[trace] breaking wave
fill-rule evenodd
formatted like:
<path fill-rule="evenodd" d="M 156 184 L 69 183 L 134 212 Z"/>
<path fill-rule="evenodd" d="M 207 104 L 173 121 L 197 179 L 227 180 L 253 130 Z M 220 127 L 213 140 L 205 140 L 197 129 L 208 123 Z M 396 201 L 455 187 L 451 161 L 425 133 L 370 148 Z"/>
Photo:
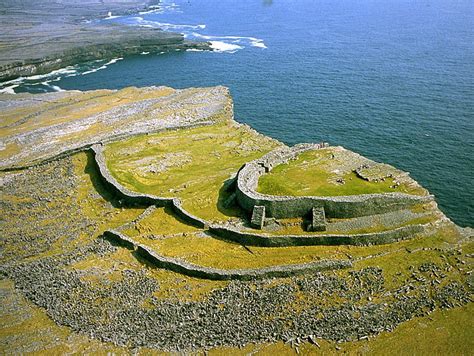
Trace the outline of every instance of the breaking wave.
<path fill-rule="evenodd" d="M 100 70 L 106 69 L 108 66 L 113 64 L 123 59 L 124 58 L 117 58 L 113 59 L 108 62 L 97 68 L 94 68 L 81 73 L 81 75 L 85 75 L 90 74 L 96 72 Z"/>
<path fill-rule="evenodd" d="M 201 31 L 206 29 L 206 24 L 201 24 L 175 23 L 170 21 L 169 13 L 183 13 L 180 6 L 173 2 L 169 3 L 165 1 L 157 5 L 150 6 L 148 10 L 139 12 L 138 15 L 115 17 L 109 17 L 105 20 L 116 20 L 118 23 L 131 26 L 137 26 L 149 28 L 158 28 L 164 31 L 178 32 L 183 33 L 187 39 L 196 40 L 205 40 L 210 42 L 214 52 L 221 53 L 219 52 L 233 53 L 247 47 L 266 49 L 267 47 L 263 40 L 259 38 L 247 36 L 223 36 L 203 34 Z"/>
<path fill-rule="evenodd" d="M 0 83 L 0 93 L 16 94 L 15 88 L 24 87 L 30 92 L 64 91 L 59 86 L 51 83 L 59 82 L 61 79 L 81 75 L 87 75 L 104 69 L 124 58 L 116 58 L 107 62 L 104 60 L 97 60 L 86 63 L 70 66 L 49 72 L 50 73 L 17 78 L 6 82 Z"/>
<path fill-rule="evenodd" d="M 217 40 L 222 42 L 234 44 L 238 44 L 240 48 L 244 48 L 245 44 L 253 47 L 263 48 L 267 48 L 263 40 L 258 38 L 253 37 L 239 36 L 219 36 L 205 35 L 194 32 L 187 38 L 192 38 L 209 40 L 212 42 Z"/>
<path fill-rule="evenodd" d="M 223 52 L 234 53 L 238 50 L 243 48 L 244 47 L 235 44 L 223 42 L 224 41 L 210 41 L 211 45 L 211 48 L 216 52 Z"/>

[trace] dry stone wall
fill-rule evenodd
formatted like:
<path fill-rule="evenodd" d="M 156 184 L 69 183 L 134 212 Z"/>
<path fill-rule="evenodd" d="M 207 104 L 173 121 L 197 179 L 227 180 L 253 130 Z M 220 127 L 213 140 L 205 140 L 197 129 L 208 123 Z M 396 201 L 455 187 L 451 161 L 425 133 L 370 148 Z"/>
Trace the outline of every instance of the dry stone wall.
<path fill-rule="evenodd" d="M 108 169 L 106 164 L 102 145 L 95 145 L 91 147 L 94 154 L 95 162 L 100 173 L 102 179 L 110 189 L 122 199 L 131 204 L 142 205 L 169 206 L 177 216 L 177 217 L 189 224 L 200 228 L 204 228 L 208 225 L 206 221 L 191 214 L 182 207 L 181 202 L 178 198 L 173 198 L 161 197 L 133 192 L 124 187 L 113 177 Z"/>
<path fill-rule="evenodd" d="M 204 220 L 193 215 L 184 209 L 179 198 L 174 198 L 172 201 L 172 209 L 176 216 L 185 222 L 191 225 L 201 228 L 206 228 L 209 224 Z"/>
<path fill-rule="evenodd" d="M 326 234 L 302 235 L 266 235 L 240 231 L 232 228 L 221 226 L 210 226 L 209 230 L 213 235 L 248 246 L 273 247 L 303 246 L 318 245 L 353 245 L 357 246 L 385 244 L 412 238 L 416 235 L 425 231 L 425 225 L 412 225 L 382 232 L 346 235 Z"/>
<path fill-rule="evenodd" d="M 308 215 L 314 207 L 323 208 L 327 217 L 340 218 L 351 218 L 378 214 L 410 207 L 417 204 L 433 201 L 433 195 L 421 196 L 399 193 L 368 194 L 349 196 L 320 197 L 316 196 L 297 197 L 293 196 L 279 196 L 262 194 L 257 192 L 258 181 L 261 176 L 269 171 L 275 166 L 294 158 L 302 152 L 327 147 L 327 144 L 300 144 L 290 148 L 284 147 L 271 152 L 260 159 L 255 160 L 244 165 L 239 172 L 237 177 L 236 196 L 238 204 L 250 214 L 256 205 L 265 207 L 266 217 L 285 218 L 300 217 Z"/>
<path fill-rule="evenodd" d="M 135 242 L 132 238 L 113 230 L 109 230 L 104 232 L 105 237 L 127 248 L 135 250 L 138 255 L 150 262 L 155 266 L 193 277 L 214 280 L 250 280 L 287 277 L 298 275 L 310 272 L 317 272 L 329 270 L 348 268 L 352 266 L 351 262 L 347 260 L 325 260 L 309 263 L 267 267 L 259 269 L 232 269 L 228 270 L 199 266 L 174 258 L 167 257 L 160 255 L 145 245 Z"/>
<path fill-rule="evenodd" d="M 291 235 L 271 236 L 242 232 L 231 228 L 219 226 L 211 226 L 208 222 L 193 215 L 188 212 L 181 206 L 181 201 L 177 198 L 166 198 L 132 192 L 120 185 L 110 173 L 106 165 L 103 153 L 103 147 L 100 145 L 95 145 L 91 148 L 95 155 L 95 160 L 102 178 L 110 189 L 115 192 L 123 199 L 132 204 L 142 204 L 160 206 L 170 206 L 178 218 L 191 225 L 201 228 L 209 228 L 209 232 L 221 238 L 246 245 L 263 246 L 274 246 L 321 245 L 359 245 L 382 244 L 389 243 L 409 238 L 424 231 L 424 225 L 411 225 L 392 230 L 374 233 L 346 235 Z M 306 147 L 315 147 L 313 146 L 303 146 Z"/>
<path fill-rule="evenodd" d="M 91 148 L 94 154 L 96 164 L 102 179 L 113 192 L 128 203 L 138 205 L 146 205 L 169 206 L 172 204 L 173 198 L 167 198 L 133 192 L 124 187 L 120 184 L 117 181 L 111 174 L 106 165 L 105 158 L 103 152 L 103 145 L 93 145 Z"/>

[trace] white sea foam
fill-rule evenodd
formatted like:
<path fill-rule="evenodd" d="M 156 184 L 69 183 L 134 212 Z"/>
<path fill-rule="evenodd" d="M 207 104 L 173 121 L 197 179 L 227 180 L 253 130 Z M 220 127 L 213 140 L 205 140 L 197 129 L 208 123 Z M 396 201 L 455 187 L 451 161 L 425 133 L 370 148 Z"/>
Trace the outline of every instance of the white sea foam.
<path fill-rule="evenodd" d="M 0 92 L 6 92 L 14 94 L 14 88 L 26 83 L 29 85 L 48 85 L 52 81 L 59 81 L 62 77 L 66 77 L 75 76 L 79 74 L 75 66 L 69 66 L 64 68 L 58 69 L 46 74 L 36 75 L 25 77 L 20 77 L 6 82 L 0 83 Z"/>
<path fill-rule="evenodd" d="M 211 49 L 212 47 L 215 52 L 223 52 L 234 53 L 238 50 L 243 48 L 244 47 L 235 44 L 223 42 L 224 41 L 210 41 L 211 45 Z"/>
<path fill-rule="evenodd" d="M 146 51 L 142 52 L 141 51 L 141 55 L 147 55 L 151 53 L 149 52 L 144 52 Z"/>
<path fill-rule="evenodd" d="M 58 86 L 54 85 L 50 85 L 51 88 L 57 92 L 59 92 L 66 91 Z"/>
<path fill-rule="evenodd" d="M 196 32 L 193 32 L 191 35 L 196 38 L 208 40 L 217 40 L 223 42 L 229 42 L 234 44 L 245 45 L 249 45 L 255 47 L 266 49 L 267 47 L 262 39 L 257 38 L 253 37 L 241 36 L 223 36 L 203 35 Z"/>
<path fill-rule="evenodd" d="M 50 84 L 51 81 L 45 81 L 40 83 L 41 84 L 50 88 L 57 92 L 59 92 L 66 91 L 58 86 Z"/>
<path fill-rule="evenodd" d="M 20 85 L 16 84 L 13 84 L 15 85 L 8 86 L 1 89 L 0 88 L 0 93 L 11 94 L 16 94 L 16 91 L 15 93 L 14 88 L 18 87 Z"/>
<path fill-rule="evenodd" d="M 27 78 L 25 77 L 21 77 L 11 80 L 0 83 L 0 84 L 4 86 L 7 85 L 12 84 L 21 83 Z"/>
<path fill-rule="evenodd" d="M 107 67 L 102 66 L 101 67 L 89 70 L 82 73 L 80 74 L 82 75 L 86 75 L 96 72 L 101 69 L 105 69 Z"/>
<path fill-rule="evenodd" d="M 207 25 L 203 24 L 194 25 L 192 24 L 175 24 L 163 22 L 156 21 L 146 20 L 142 17 L 133 17 L 129 19 L 132 21 L 131 25 L 135 24 L 141 27 L 155 28 L 159 28 L 166 31 L 169 30 L 194 30 L 205 29 Z"/>
<path fill-rule="evenodd" d="M 139 15 L 143 15 L 157 13 L 161 13 L 165 12 L 161 9 L 150 9 L 152 10 L 142 11 L 138 12 Z"/>
<path fill-rule="evenodd" d="M 123 59 L 124 58 L 117 58 L 113 59 L 108 62 L 97 68 L 94 68 L 90 70 L 86 71 L 82 73 L 81 74 L 81 75 L 85 75 L 97 72 L 97 71 L 105 69 L 110 65 L 111 65 Z"/>
<path fill-rule="evenodd" d="M 264 40 L 258 39 L 254 39 L 256 40 L 251 40 L 251 45 L 254 47 L 262 48 L 264 49 L 268 48 L 263 41 Z"/>
<path fill-rule="evenodd" d="M 123 58 L 121 57 L 117 58 L 111 60 L 104 65 L 105 66 L 107 66 L 115 63 L 121 60 L 123 60 Z"/>
<path fill-rule="evenodd" d="M 73 76 L 90 74 L 102 69 L 104 69 L 124 58 L 115 58 L 104 64 L 100 65 L 104 60 L 96 60 L 91 62 L 88 66 L 89 68 L 99 65 L 99 67 L 90 69 L 84 72 L 80 73 L 78 69 L 79 65 L 71 66 L 52 71 L 50 73 L 17 78 L 6 82 L 0 83 L 0 93 L 6 93 L 15 94 L 14 88 L 18 87 L 21 85 L 26 84 L 29 86 L 35 86 L 42 85 L 50 88 L 55 91 L 63 91 L 63 89 L 56 85 L 51 84 L 51 82 L 58 82 L 64 77 L 69 77 Z"/>
<path fill-rule="evenodd" d="M 69 66 L 67 67 L 52 71 L 51 72 L 46 74 L 36 75 L 25 77 L 24 76 L 23 80 L 30 81 L 36 81 L 42 79 L 49 78 L 57 76 L 62 75 L 70 76 L 78 74 L 77 70 L 75 66 Z"/>

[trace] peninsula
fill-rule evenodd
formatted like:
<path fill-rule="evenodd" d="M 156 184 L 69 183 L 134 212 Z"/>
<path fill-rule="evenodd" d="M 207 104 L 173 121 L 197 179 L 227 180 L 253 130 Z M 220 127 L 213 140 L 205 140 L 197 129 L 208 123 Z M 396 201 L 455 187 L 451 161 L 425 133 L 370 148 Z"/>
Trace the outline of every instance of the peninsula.
<path fill-rule="evenodd" d="M 461 354 L 472 351 L 472 322 L 474 281 L 471 273 L 474 254 L 473 229 L 456 227 L 438 208 L 434 197 L 407 174 L 390 165 L 375 162 L 345 148 L 321 142 L 288 146 L 233 120 L 233 101 L 226 87 L 175 89 L 167 87 L 130 88 L 119 90 L 75 91 L 41 94 L 1 94 L 0 176 L 2 227 L 0 267 L 1 315 L 0 336 L 3 353 L 47 352 L 114 353 L 208 352 L 212 354 L 285 353 L 341 353 L 398 354 L 407 352 Z"/>
<path fill-rule="evenodd" d="M 0 36 L 0 83 L 20 77 L 43 74 L 78 63 L 95 60 L 106 60 L 146 52 L 155 53 L 165 51 L 192 49 L 211 49 L 209 43 L 185 40 L 182 34 L 163 31 L 159 29 L 142 27 L 130 28 L 124 25 L 99 23 L 98 20 L 111 14 L 118 15 L 146 10 L 157 2 L 153 1 L 109 0 L 65 0 L 61 1 L 47 0 L 38 1 L 30 0 L 19 1 L 13 0 L 5 0 L 0 3 L 0 21 L 2 25 Z"/>

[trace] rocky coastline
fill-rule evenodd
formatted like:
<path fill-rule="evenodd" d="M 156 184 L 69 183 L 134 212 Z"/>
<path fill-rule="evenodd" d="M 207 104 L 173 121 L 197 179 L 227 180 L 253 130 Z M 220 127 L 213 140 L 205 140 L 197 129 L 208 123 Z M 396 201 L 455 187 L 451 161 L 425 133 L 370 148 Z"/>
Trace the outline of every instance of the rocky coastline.
<path fill-rule="evenodd" d="M 62 6 L 51 0 L 36 2 L 30 0 L 19 2 L 9 0 L 1 3 L 0 20 L 5 30 L 0 34 L 0 82 L 12 80 L 20 77 L 45 74 L 78 63 L 96 60 L 109 60 L 114 58 L 139 54 L 143 52 L 155 53 L 190 49 L 211 50 L 210 43 L 185 40 L 183 34 L 167 32 L 155 28 L 131 27 L 123 25 L 98 23 L 97 19 L 104 18 L 109 14 L 118 15 L 145 10 L 155 2 L 151 1 L 105 1 L 91 0 L 87 2 L 87 6 L 79 6 L 85 3 L 75 0 L 62 1 Z"/>

